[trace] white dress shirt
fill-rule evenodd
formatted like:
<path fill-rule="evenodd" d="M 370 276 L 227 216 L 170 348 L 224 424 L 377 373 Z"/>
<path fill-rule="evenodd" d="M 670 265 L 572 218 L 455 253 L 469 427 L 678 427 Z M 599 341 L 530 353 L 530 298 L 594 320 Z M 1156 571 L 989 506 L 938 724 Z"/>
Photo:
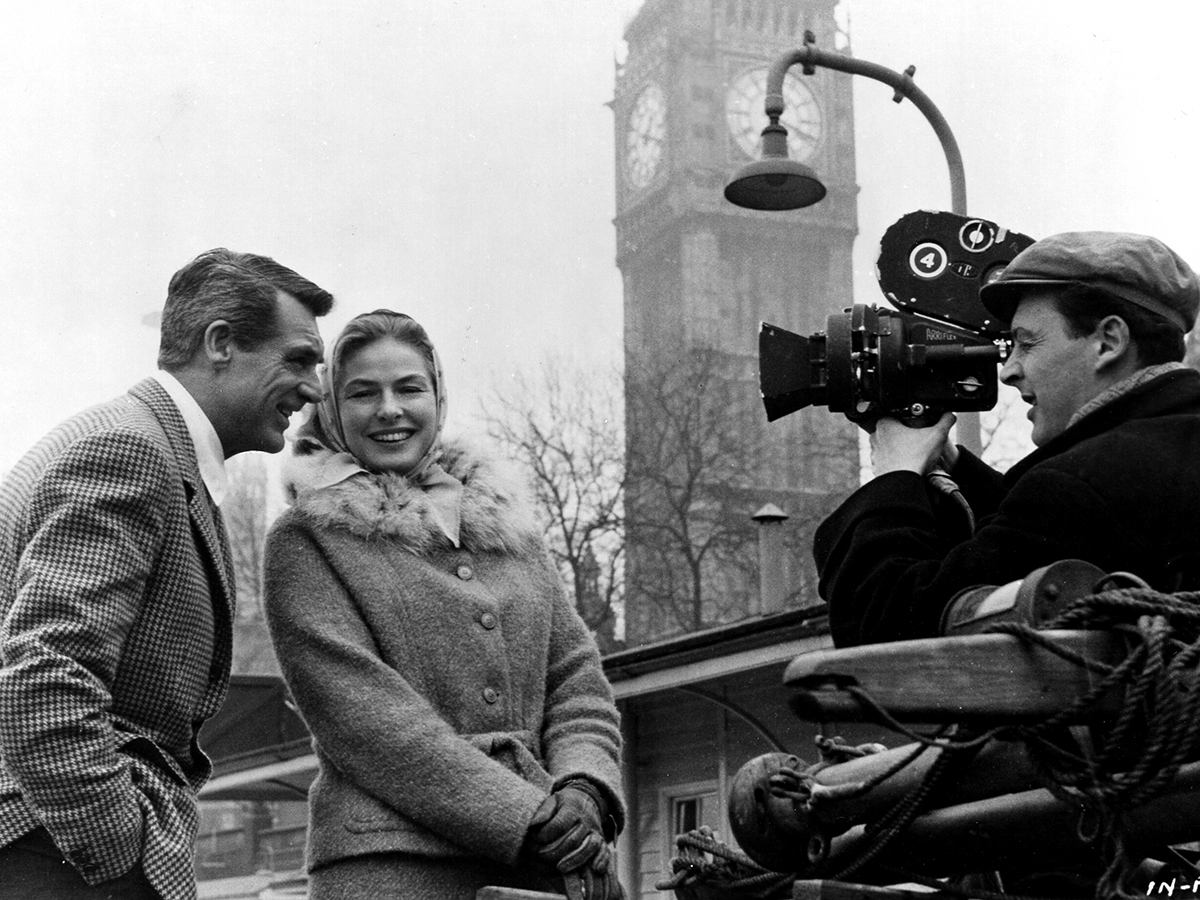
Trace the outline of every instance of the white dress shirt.
<path fill-rule="evenodd" d="M 193 443 L 201 476 L 214 504 L 220 507 L 228 493 L 229 483 L 222 444 L 213 425 L 200 406 L 178 379 L 165 370 L 159 370 L 152 374 L 179 409 Z"/>

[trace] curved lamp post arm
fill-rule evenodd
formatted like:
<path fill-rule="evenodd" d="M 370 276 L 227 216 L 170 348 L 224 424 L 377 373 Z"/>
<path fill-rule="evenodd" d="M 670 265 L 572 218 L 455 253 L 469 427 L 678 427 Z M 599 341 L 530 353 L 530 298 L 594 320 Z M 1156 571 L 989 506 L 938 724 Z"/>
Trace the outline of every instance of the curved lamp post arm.
<path fill-rule="evenodd" d="M 931 124 L 942 146 L 949 169 L 951 193 L 951 212 L 966 215 L 966 197 L 965 174 L 961 155 L 956 141 L 945 119 L 932 101 L 911 79 L 916 67 L 911 66 L 902 74 L 877 64 L 819 49 L 807 42 L 803 48 L 787 52 L 774 61 L 769 70 L 766 86 L 765 112 L 772 121 L 777 121 L 784 111 L 783 84 L 788 69 L 798 63 L 803 66 L 805 74 L 812 74 L 818 66 L 868 77 L 886 84 L 895 90 L 894 100 L 898 103 L 907 96 Z"/>

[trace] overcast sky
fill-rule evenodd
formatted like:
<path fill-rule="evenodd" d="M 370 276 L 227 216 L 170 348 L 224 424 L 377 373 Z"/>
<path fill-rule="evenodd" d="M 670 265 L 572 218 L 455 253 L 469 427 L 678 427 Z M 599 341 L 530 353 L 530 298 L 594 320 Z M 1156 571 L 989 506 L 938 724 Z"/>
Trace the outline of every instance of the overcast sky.
<path fill-rule="evenodd" d="M 622 33 L 640 0 L 349 0 L 270 2 L 50 2 L 10 7 L 0 38 L 0 297 L 5 340 L 0 471 L 49 428 L 75 410 L 118 394 L 153 368 L 158 335 L 143 319 L 160 308 L 171 273 L 201 250 L 221 245 L 271 255 L 335 293 L 339 307 L 321 325 L 328 339 L 351 316 L 383 305 L 409 312 L 427 325 L 446 362 L 453 418 L 477 409 L 480 385 L 558 348 L 590 361 L 618 356 L 621 336 L 621 282 L 615 265 L 612 98 L 615 60 L 623 58 Z M 1036 237 L 1073 228 L 1155 233 L 1200 266 L 1200 230 L 1195 221 L 1200 102 L 1193 87 L 1193 7 L 1184 3 L 845 0 L 853 53 L 898 71 L 915 63 L 917 82 L 944 113 L 962 147 L 970 211 Z M 911 104 L 895 105 L 883 84 L 855 78 L 860 215 L 855 288 L 860 302 L 877 301 L 872 264 L 882 230 L 907 211 L 950 206 L 946 164 L 932 130 Z"/>

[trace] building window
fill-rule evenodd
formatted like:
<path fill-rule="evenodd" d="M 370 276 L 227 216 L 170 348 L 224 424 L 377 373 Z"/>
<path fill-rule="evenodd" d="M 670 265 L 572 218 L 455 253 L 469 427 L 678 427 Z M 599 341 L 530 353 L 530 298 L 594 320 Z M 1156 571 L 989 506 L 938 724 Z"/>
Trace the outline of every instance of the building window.
<path fill-rule="evenodd" d="M 667 796 L 668 830 L 668 856 L 674 856 L 677 850 L 675 841 L 676 837 L 706 826 L 712 830 L 714 837 L 720 838 L 721 815 L 718 791 L 715 782 L 682 786 L 671 789 Z"/>

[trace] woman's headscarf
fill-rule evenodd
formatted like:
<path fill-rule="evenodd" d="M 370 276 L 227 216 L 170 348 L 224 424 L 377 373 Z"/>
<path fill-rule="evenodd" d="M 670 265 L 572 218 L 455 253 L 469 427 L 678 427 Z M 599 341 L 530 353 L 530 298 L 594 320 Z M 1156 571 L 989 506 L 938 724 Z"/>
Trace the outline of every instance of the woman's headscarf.
<path fill-rule="evenodd" d="M 331 453 L 323 463 L 313 487 L 326 487 L 356 476 L 370 474 L 349 450 L 342 426 L 337 389 L 341 367 L 352 353 L 380 340 L 393 340 L 416 348 L 430 365 L 434 391 L 436 413 L 434 438 L 425 454 L 409 472 L 399 473 L 411 486 L 425 493 L 438 524 L 457 547 L 459 542 L 459 504 L 463 485 L 443 470 L 438 463 L 447 407 L 444 376 L 439 356 L 423 328 L 410 316 L 385 309 L 381 309 L 354 317 L 329 348 L 321 377 L 324 399 L 310 407 L 307 418 L 297 433 L 297 452 L 304 452 L 304 444 L 314 441 Z"/>

